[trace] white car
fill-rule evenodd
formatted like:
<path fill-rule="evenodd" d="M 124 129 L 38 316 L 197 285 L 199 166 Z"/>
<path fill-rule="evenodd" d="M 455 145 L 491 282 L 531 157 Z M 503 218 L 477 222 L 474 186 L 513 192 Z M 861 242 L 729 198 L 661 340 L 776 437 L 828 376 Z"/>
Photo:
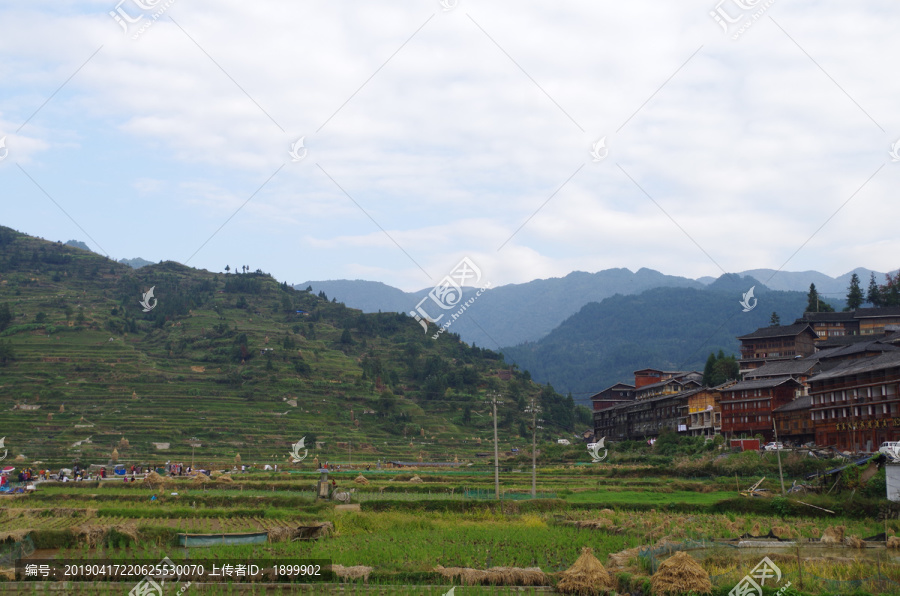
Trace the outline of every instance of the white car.
<path fill-rule="evenodd" d="M 770 442 L 765 445 L 764 448 L 765 451 L 783 450 L 785 448 L 781 442 Z"/>
<path fill-rule="evenodd" d="M 900 442 L 896 441 L 882 443 L 879 449 L 879 453 L 896 453 L 900 452 Z"/>

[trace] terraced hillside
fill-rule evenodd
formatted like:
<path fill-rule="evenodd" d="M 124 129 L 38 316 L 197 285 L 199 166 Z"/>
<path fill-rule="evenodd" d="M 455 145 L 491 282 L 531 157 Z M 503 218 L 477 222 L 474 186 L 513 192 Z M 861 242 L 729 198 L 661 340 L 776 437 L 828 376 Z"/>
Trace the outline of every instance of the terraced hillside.
<path fill-rule="evenodd" d="M 505 398 L 498 417 L 504 451 L 531 438 L 523 409 L 534 396 L 543 407 L 547 439 L 587 428 L 590 418 L 570 400 L 531 382 L 528 375 L 506 365 L 499 354 L 461 343 L 456 335 L 446 334 L 434 341 L 410 318 L 395 313 L 365 314 L 311 293 L 296 290 L 259 271 L 221 275 L 168 262 L 135 269 L 82 249 L 30 237 L 0 226 L 0 432 L 13 465 L 108 463 L 117 454 L 119 463 L 208 462 L 278 463 L 286 466 L 291 444 L 306 436 L 309 468 L 315 456 L 329 461 L 403 459 L 450 460 L 489 450 L 493 422 L 484 396 L 494 390 Z M 146 313 L 138 302 L 152 286 L 154 308 Z"/>

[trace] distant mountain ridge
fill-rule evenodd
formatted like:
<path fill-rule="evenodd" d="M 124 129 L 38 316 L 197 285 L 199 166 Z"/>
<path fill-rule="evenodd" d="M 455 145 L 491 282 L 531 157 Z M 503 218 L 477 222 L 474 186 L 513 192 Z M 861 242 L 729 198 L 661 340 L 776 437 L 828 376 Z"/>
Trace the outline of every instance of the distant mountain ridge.
<path fill-rule="evenodd" d="M 656 271 L 644 268 L 633 273 L 626 268 L 604 270 L 596 273 L 573 272 L 562 278 L 540 279 L 521 284 L 512 284 L 496 287 L 485 293 L 467 309 L 465 315 L 454 322 L 450 330 L 459 334 L 464 341 L 492 349 L 538 339 L 545 335 L 588 302 L 601 300 L 615 294 L 632 294 L 656 287 L 685 287 L 704 288 L 703 284 L 686 278 L 666 275 Z M 333 281 L 310 281 L 294 286 L 300 290 L 312 286 L 314 294 L 323 291 L 329 297 L 366 312 L 411 312 L 432 288 L 408 293 L 380 282 L 338 280 Z M 467 288 L 464 293 L 464 300 L 475 292 Z"/>
<path fill-rule="evenodd" d="M 521 284 L 512 284 L 496 287 L 481 296 L 451 328 L 465 341 L 494 349 L 539 340 L 588 303 L 601 301 L 615 295 L 634 295 L 653 288 L 723 289 L 727 283 L 736 303 L 752 285 L 766 286 L 769 290 L 808 292 L 810 283 L 815 283 L 821 296 L 839 310 L 843 307 L 843 302 L 852 273 L 856 272 L 865 291 L 871 269 L 858 268 L 835 279 L 818 272 L 776 272 L 767 268 L 713 278 L 692 279 L 668 275 L 646 268 L 633 272 L 623 267 L 594 273 L 574 272 L 560 278 L 541 279 Z M 431 289 L 406 292 L 380 282 L 357 280 L 332 280 L 328 281 L 307 281 L 294 287 L 301 289 L 312 286 L 314 292 L 324 291 L 326 295 L 364 312 L 411 312 Z M 882 282 L 885 273 L 875 272 L 876 279 Z M 466 289 L 465 298 L 475 293 Z"/>
<path fill-rule="evenodd" d="M 739 354 L 739 336 L 769 325 L 773 311 L 778 313 L 782 324 L 790 324 L 804 312 L 807 301 L 806 292 L 787 292 L 771 290 L 750 277 L 731 274 L 721 278 L 704 289 L 688 288 L 655 288 L 636 295 L 617 295 L 600 302 L 591 302 L 539 341 L 502 348 L 506 359 L 529 371 L 536 382 L 551 383 L 557 391 L 573 393 L 576 402 L 583 402 L 591 395 L 619 381 L 630 381 L 634 370 L 651 367 L 667 370 L 701 370 L 709 353 L 723 350 L 726 355 Z M 738 290 L 747 291 L 753 285 L 756 302 L 750 312 L 744 312 L 739 302 Z"/>

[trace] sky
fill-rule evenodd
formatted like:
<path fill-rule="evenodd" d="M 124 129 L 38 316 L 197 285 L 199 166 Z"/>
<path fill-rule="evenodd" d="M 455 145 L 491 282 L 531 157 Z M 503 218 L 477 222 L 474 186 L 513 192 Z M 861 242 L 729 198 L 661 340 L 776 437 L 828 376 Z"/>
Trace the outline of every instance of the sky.
<path fill-rule="evenodd" d="M 53 241 L 77 239 L 109 257 L 170 260 L 213 271 L 250 265 L 289 283 L 331 279 L 368 279 L 412 291 L 433 286 L 467 257 L 493 287 L 582 271 L 645 267 L 693 278 L 754 269 L 817 270 L 835 277 L 860 266 L 882 271 L 897 269 L 900 165 L 900 120 L 895 33 L 900 27 L 900 8 L 890 1 L 846 2 L 755 0 L 504 2 L 464 0 L 318 1 L 228 0 L 29 0 L 0 7 L 0 224 Z"/>

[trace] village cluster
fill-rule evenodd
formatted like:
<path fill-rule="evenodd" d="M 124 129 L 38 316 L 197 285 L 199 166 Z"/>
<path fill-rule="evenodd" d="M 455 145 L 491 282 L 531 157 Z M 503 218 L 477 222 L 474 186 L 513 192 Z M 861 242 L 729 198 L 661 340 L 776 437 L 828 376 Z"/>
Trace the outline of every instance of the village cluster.
<path fill-rule="evenodd" d="M 792 325 L 771 325 L 741 337 L 740 378 L 715 386 L 704 386 L 702 373 L 695 371 L 669 371 L 650 368 L 634 371 L 634 383 L 618 383 L 592 396 L 594 435 L 612 440 L 651 440 L 667 429 L 685 435 L 733 439 L 757 437 L 776 446 L 832 448 L 840 452 L 873 453 L 895 445 L 900 438 L 900 307 L 882 307 L 843 312 L 807 312 Z"/>

